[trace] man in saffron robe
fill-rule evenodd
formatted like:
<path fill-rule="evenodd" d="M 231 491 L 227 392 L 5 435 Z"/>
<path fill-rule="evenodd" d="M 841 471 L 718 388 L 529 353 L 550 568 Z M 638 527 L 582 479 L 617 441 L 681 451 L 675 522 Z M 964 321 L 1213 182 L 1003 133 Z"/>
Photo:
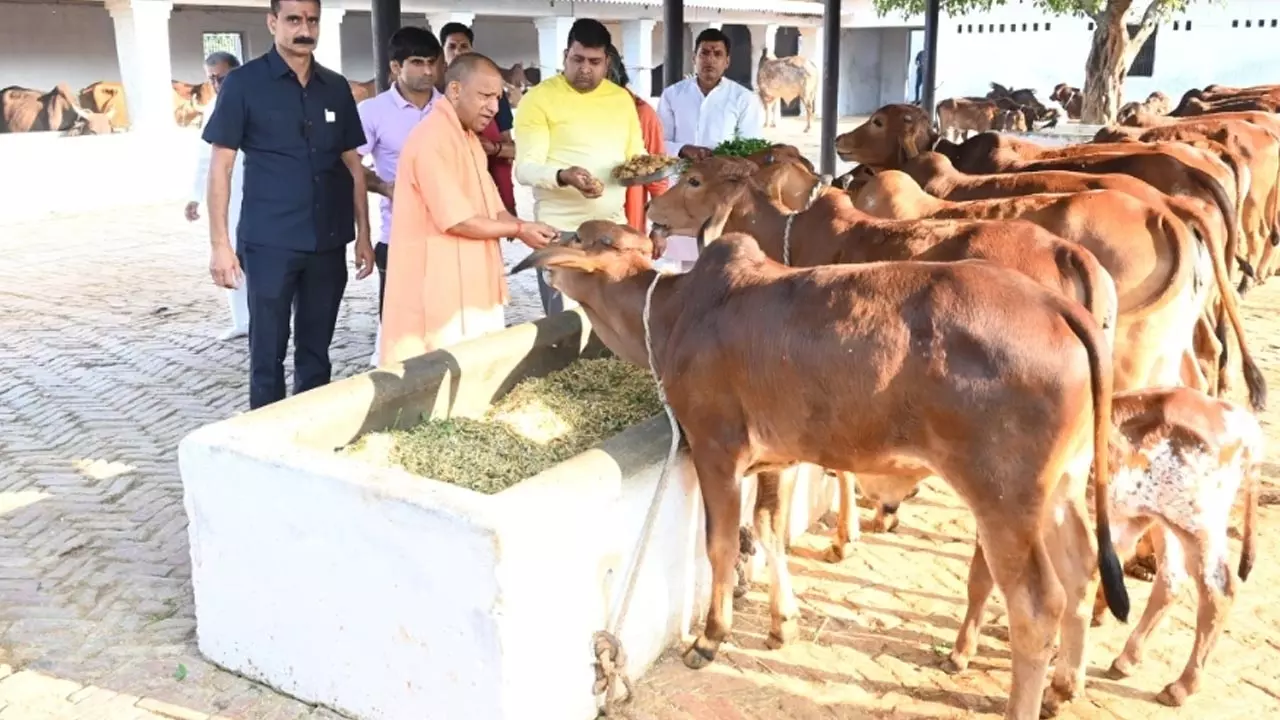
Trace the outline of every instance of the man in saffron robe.
<path fill-rule="evenodd" d="M 401 153 L 394 189 L 386 296 L 380 362 L 387 365 L 504 328 L 503 306 L 509 301 L 499 238 L 516 238 L 535 250 L 557 237 L 558 231 L 545 224 L 521 221 L 506 210 L 490 174 L 478 135 L 495 117 L 504 82 L 499 67 L 484 55 L 472 53 L 456 56 L 446 72 L 444 96 L 407 137 Z"/>

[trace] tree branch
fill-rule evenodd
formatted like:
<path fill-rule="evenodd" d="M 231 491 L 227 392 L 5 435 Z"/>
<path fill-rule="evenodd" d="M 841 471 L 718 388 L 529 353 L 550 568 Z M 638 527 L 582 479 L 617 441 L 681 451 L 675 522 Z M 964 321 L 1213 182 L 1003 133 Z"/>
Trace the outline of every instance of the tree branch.
<path fill-rule="evenodd" d="M 1144 12 L 1138 28 L 1132 38 L 1128 38 L 1126 28 L 1126 41 L 1123 64 L 1123 68 L 1126 73 L 1142 47 L 1155 31 L 1159 24 L 1168 13 L 1170 6 L 1167 0 L 1150 0 Z"/>

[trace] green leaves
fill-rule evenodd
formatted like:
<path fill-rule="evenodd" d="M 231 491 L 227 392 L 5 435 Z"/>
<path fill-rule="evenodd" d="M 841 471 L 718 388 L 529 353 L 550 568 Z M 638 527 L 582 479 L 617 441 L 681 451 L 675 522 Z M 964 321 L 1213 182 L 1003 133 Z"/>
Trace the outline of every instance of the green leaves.
<path fill-rule="evenodd" d="M 1132 3 L 1140 14 L 1152 2 L 1168 7 L 1162 8 L 1168 12 L 1183 10 L 1191 0 L 1033 0 L 1036 6 L 1049 12 L 1061 15 L 1075 15 L 1094 16 L 1106 9 L 1109 4 Z M 959 15 L 971 12 L 989 10 L 995 6 L 1007 4 L 1008 0 L 942 0 L 942 10 L 949 15 Z M 904 17 L 924 12 L 926 0 L 874 0 L 874 6 L 881 17 L 895 11 L 901 12 Z M 1214 0 L 1219 3 L 1224 0 Z"/>
<path fill-rule="evenodd" d="M 720 156 L 728 156 L 745 157 L 772 147 L 772 142 L 761 138 L 742 138 L 735 134 L 734 138 L 722 142 L 713 149 L 713 155 Z"/>

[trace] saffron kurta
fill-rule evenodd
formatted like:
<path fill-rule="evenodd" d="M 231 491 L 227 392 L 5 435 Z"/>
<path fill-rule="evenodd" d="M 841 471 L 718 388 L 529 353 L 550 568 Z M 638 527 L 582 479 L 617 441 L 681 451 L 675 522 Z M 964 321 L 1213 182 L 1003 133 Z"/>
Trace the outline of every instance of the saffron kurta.
<path fill-rule="evenodd" d="M 646 223 L 646 207 L 648 200 L 664 193 L 668 186 L 668 180 L 664 179 L 642 186 L 629 186 L 626 191 L 624 206 L 628 225 L 643 233 L 647 232 Z M 665 155 L 665 148 L 662 125 L 657 113 L 647 101 L 631 93 L 635 103 L 645 148 L 650 155 Z"/>
<path fill-rule="evenodd" d="M 487 159 L 475 133 L 463 128 L 451 103 L 440 98 L 433 109 L 410 133 L 401 152 L 393 197 L 386 297 L 382 328 L 381 363 L 387 365 L 504 328 L 503 306 L 509 298 L 498 239 L 477 240 L 448 233 L 448 229 L 476 215 L 496 219 L 504 206 L 487 168 Z"/>

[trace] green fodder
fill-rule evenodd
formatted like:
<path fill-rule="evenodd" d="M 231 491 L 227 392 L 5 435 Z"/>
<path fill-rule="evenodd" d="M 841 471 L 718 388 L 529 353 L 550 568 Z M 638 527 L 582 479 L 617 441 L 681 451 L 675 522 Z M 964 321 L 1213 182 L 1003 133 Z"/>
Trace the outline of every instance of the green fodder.
<path fill-rule="evenodd" d="M 350 446 L 353 452 L 369 447 L 390 445 L 387 460 L 413 473 L 491 495 L 597 445 L 625 429 L 663 412 L 654 381 L 647 370 L 615 358 L 580 360 L 547 376 L 521 381 L 480 419 L 461 418 L 428 420 L 412 428 L 372 434 L 389 436 L 390 443 L 360 441 Z"/>

